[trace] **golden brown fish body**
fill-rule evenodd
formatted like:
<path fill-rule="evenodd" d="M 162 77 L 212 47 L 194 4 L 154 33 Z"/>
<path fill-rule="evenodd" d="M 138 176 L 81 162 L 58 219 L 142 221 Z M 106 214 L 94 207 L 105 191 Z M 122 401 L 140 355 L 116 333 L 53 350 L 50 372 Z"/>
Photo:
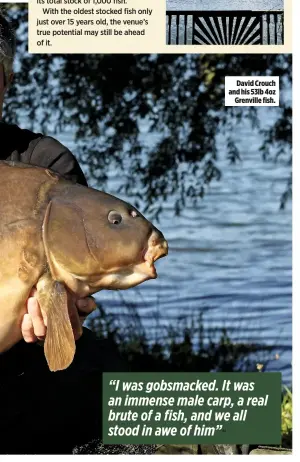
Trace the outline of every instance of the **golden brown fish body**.
<path fill-rule="evenodd" d="M 0 352 L 5 351 L 21 339 L 21 322 L 26 310 L 25 304 L 32 288 L 36 286 L 38 290 L 37 294 L 41 308 L 47 319 L 47 332 L 45 344 L 45 354 L 51 370 L 65 369 L 72 362 L 75 351 L 75 343 L 67 306 L 67 290 L 79 297 L 84 297 L 104 289 L 127 289 L 157 276 L 154 263 L 159 258 L 167 254 L 168 248 L 163 235 L 133 207 L 129 204 L 105 193 L 69 182 L 49 170 L 14 162 L 0 162 Z"/>

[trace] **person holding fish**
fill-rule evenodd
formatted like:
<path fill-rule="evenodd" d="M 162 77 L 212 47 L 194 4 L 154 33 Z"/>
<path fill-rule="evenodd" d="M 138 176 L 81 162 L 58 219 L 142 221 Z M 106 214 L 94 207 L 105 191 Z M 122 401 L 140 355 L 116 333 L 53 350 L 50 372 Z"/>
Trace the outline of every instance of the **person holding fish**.
<path fill-rule="evenodd" d="M 33 164 L 43 167 L 48 167 L 59 173 L 68 179 L 74 179 L 77 183 L 87 186 L 87 181 L 78 163 L 73 155 L 69 150 L 56 140 L 51 137 L 44 136 L 39 133 L 34 133 L 27 130 L 23 130 L 16 126 L 2 122 L 2 114 L 4 97 L 13 76 L 12 70 L 15 48 L 15 41 L 14 34 L 7 21 L 0 11 L 0 138 L 1 142 L 0 147 L 0 160 L 10 160 Z M 36 342 L 45 338 L 46 332 L 46 327 L 37 298 L 35 297 L 36 291 L 33 290 L 27 302 L 27 312 L 24 316 L 22 324 L 22 332 L 24 340 L 29 343 Z M 96 304 L 92 296 L 81 299 L 72 299 L 69 293 L 69 304 L 76 304 L 79 319 L 71 319 L 74 326 L 84 322 L 87 316 L 95 310 Z M 78 330 L 74 332 L 76 340 L 82 335 L 82 329 Z M 74 309 L 71 313 L 77 313 Z"/>
<path fill-rule="evenodd" d="M 0 454 L 51 453 L 71 454 L 76 445 L 84 444 L 99 436 L 101 429 L 99 418 L 101 411 L 101 370 L 109 370 L 110 363 L 118 370 L 122 370 L 123 364 L 113 352 L 107 352 L 104 358 L 100 352 L 107 347 L 99 343 L 88 329 L 78 329 L 78 324 L 82 324 L 88 315 L 94 311 L 96 306 L 94 299 L 90 297 L 75 299 L 69 294 L 69 311 L 78 319 L 71 319 L 76 343 L 76 352 L 74 366 L 53 377 L 45 364 L 43 345 L 47 330 L 37 297 L 36 287 L 32 289 L 27 300 L 21 326 L 21 334 L 24 338 L 6 351 L 0 353 Z M 67 178 L 86 186 L 87 182 L 79 165 L 72 153 L 55 139 L 25 130 L 2 121 L 2 112 L 5 94 L 12 80 L 12 71 L 15 47 L 15 39 L 12 30 L 0 10 L 0 160 L 21 161 L 51 168 Z M 36 425 L 41 417 L 43 425 Z"/>
<path fill-rule="evenodd" d="M 50 370 L 54 371 L 66 369 L 73 360 L 75 349 L 74 339 L 78 340 L 82 333 L 80 314 L 83 318 L 95 308 L 95 301 L 88 297 L 101 290 L 127 289 L 157 276 L 154 262 L 168 253 L 168 245 L 161 232 L 156 228 L 131 205 L 113 196 L 87 187 L 87 182 L 77 162 L 69 150 L 52 138 L 0 122 L 1 153 L 0 160 L 13 161 L 14 165 L 0 163 L 1 176 L 1 204 L 0 228 L 2 233 L 0 242 L 2 285 L 13 286 L 13 297 L 8 289 L 0 294 L 0 301 L 8 308 L 2 308 L 0 320 L 0 354 L 11 347 L 19 339 L 22 303 L 27 303 L 27 310 L 22 317 L 21 328 L 24 340 L 30 342 L 45 338 L 44 350 Z M 7 22 L 2 15 L 0 26 L 0 111 L 1 118 L 5 92 L 12 79 L 12 67 L 15 48 L 14 35 Z M 29 170 L 28 163 L 36 167 Z M 79 311 L 84 304 L 85 311 Z M 13 251 L 10 244 L 14 240 Z"/>
<path fill-rule="evenodd" d="M 161 232 L 157 229 L 131 205 L 115 197 L 88 187 L 84 175 L 72 153 L 55 139 L 2 122 L 2 111 L 5 93 L 12 80 L 12 69 L 15 46 L 14 35 L 7 21 L 0 12 L 0 233 L 0 275 L 1 279 L 0 302 L 0 425 L 0 453 L 29 454 L 70 454 L 76 445 L 83 444 L 101 436 L 102 372 L 127 371 L 128 367 L 109 341 L 98 341 L 92 332 L 82 328 L 82 322 L 95 308 L 95 300 L 90 296 L 103 289 L 116 290 L 129 288 L 157 277 L 154 262 L 168 253 L 168 246 Z M 36 343 L 45 340 L 42 348 Z M 42 425 L 38 425 L 42 417 Z"/>

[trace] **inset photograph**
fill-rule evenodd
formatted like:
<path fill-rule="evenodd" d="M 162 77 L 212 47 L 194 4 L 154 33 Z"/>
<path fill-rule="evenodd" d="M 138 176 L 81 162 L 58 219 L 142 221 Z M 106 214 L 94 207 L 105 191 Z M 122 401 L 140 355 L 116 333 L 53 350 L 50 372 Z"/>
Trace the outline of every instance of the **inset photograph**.
<path fill-rule="evenodd" d="M 171 45 L 284 45 L 284 0 L 167 0 L 166 23 L 166 44 Z"/>

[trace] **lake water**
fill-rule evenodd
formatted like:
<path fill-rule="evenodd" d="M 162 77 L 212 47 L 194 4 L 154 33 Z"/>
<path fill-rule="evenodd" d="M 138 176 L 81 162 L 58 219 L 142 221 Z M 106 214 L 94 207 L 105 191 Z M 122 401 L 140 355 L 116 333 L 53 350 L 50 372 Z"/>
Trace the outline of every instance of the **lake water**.
<path fill-rule="evenodd" d="M 228 166 L 223 147 L 225 141 L 219 136 L 219 165 L 223 172 L 222 180 L 213 184 L 208 194 L 197 208 L 186 207 L 181 217 L 174 217 L 172 206 L 167 205 L 157 226 L 162 230 L 170 244 L 169 256 L 157 262 L 159 278 L 123 293 L 104 291 L 99 294 L 99 299 L 108 311 L 119 314 L 120 322 L 130 315 L 120 296 L 141 314 L 148 334 L 153 330 L 155 316 L 160 318 L 161 334 L 166 335 L 163 327 L 172 324 L 177 329 L 179 315 L 181 324 L 204 311 L 204 325 L 209 328 L 219 327 L 236 328 L 229 336 L 235 340 L 248 342 L 252 341 L 275 346 L 274 353 L 281 352 L 279 360 L 271 361 L 267 370 L 282 370 L 285 383 L 291 381 L 291 343 L 292 319 L 291 304 L 292 290 L 291 286 L 292 234 L 291 203 L 284 211 L 279 211 L 280 196 L 285 187 L 290 170 L 286 165 L 263 162 L 259 152 L 261 139 L 245 122 L 242 128 L 238 129 L 235 136 L 244 160 L 235 166 Z M 114 194 L 121 173 L 112 172 L 107 191 Z M 273 118 L 276 108 L 260 108 L 262 120 L 269 120 Z M 69 136 L 60 136 L 61 141 L 76 150 Z"/>
<path fill-rule="evenodd" d="M 244 10 L 262 10 L 283 9 L 283 0 L 167 0 L 167 9 L 182 10 Z"/>

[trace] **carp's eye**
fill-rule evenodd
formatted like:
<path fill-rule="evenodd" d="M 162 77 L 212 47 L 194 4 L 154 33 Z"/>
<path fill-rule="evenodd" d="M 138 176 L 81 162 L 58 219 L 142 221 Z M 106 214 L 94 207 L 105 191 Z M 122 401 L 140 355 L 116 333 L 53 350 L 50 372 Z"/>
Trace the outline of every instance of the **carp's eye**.
<path fill-rule="evenodd" d="M 112 211 L 108 213 L 108 220 L 111 224 L 118 225 L 122 222 L 122 217 L 118 212 Z"/>

